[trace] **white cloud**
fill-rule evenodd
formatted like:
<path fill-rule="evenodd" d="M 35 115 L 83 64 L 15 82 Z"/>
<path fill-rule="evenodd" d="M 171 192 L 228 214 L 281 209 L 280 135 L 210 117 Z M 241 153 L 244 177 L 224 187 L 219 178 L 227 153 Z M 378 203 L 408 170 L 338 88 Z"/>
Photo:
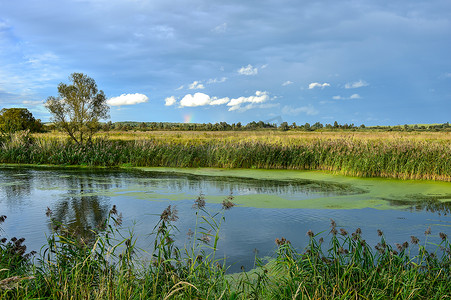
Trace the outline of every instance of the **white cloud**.
<path fill-rule="evenodd" d="M 165 106 L 171 106 L 175 104 L 176 102 L 176 100 L 174 96 L 170 96 L 172 97 L 167 97 L 165 100 Z"/>
<path fill-rule="evenodd" d="M 212 29 L 212 32 L 219 33 L 225 33 L 227 30 L 227 23 L 222 23 L 224 24 L 221 24 Z"/>
<path fill-rule="evenodd" d="M 184 85 L 181 85 L 181 86 L 176 89 L 176 90 L 180 90 L 184 88 Z"/>
<path fill-rule="evenodd" d="M 357 88 L 364 87 L 369 85 L 368 83 L 362 80 L 361 80 L 354 82 L 350 83 L 346 83 L 345 86 L 346 89 Z"/>
<path fill-rule="evenodd" d="M 331 99 L 338 100 L 346 100 L 355 99 L 359 99 L 362 97 L 358 94 L 353 94 L 349 97 L 344 97 L 339 95 L 331 97 L 333 98 Z"/>
<path fill-rule="evenodd" d="M 321 88 L 330 87 L 330 84 L 328 83 L 321 83 L 323 84 L 316 82 L 314 82 L 309 84 L 308 89 Z"/>
<path fill-rule="evenodd" d="M 238 71 L 239 74 L 244 75 L 250 76 L 251 75 L 256 75 L 258 74 L 258 70 L 255 66 L 255 68 L 251 65 L 249 64 L 248 66 L 240 68 Z"/>
<path fill-rule="evenodd" d="M 196 93 L 193 95 L 189 94 L 185 95 L 181 101 L 180 100 L 180 105 L 183 107 L 192 107 L 208 105 L 210 101 L 210 97 L 206 94 L 202 93 Z"/>
<path fill-rule="evenodd" d="M 37 101 L 29 100 L 25 100 L 21 102 L 23 103 L 22 104 L 33 106 L 40 105 L 44 104 L 43 103 L 43 101 L 35 100 Z"/>
<path fill-rule="evenodd" d="M 203 84 L 198 81 L 194 81 L 193 83 L 189 85 L 189 89 L 203 89 L 206 87 Z"/>
<path fill-rule="evenodd" d="M 318 114 L 318 111 L 311 105 L 307 105 L 309 106 L 304 106 L 295 108 L 291 106 L 285 106 L 282 108 L 282 112 L 283 114 L 292 115 L 299 115 L 300 113 L 304 113 L 308 115 L 314 115 Z"/>
<path fill-rule="evenodd" d="M 293 84 L 293 82 L 288 80 L 289 81 L 285 81 L 283 84 L 282 82 L 282 86 L 287 86 Z"/>
<path fill-rule="evenodd" d="M 228 103 L 230 101 L 229 98 L 220 98 L 220 99 L 216 97 L 211 98 L 209 95 L 202 93 L 196 93 L 193 95 L 189 94 L 185 95 L 181 101 L 180 102 L 180 106 L 183 107 L 193 107 L 211 105 L 219 105 Z"/>
<path fill-rule="evenodd" d="M 142 94 L 136 93 L 134 94 L 122 94 L 122 95 L 118 97 L 114 97 L 107 100 L 107 104 L 111 106 L 132 105 L 148 102 L 149 98 L 146 95 Z"/>
<path fill-rule="evenodd" d="M 231 100 L 227 97 L 218 99 L 218 98 L 215 97 L 211 99 L 210 105 L 220 105 L 228 103 Z"/>
<path fill-rule="evenodd" d="M 255 96 L 243 97 L 242 97 L 231 99 L 227 106 L 230 106 L 229 111 L 239 110 L 241 107 L 241 105 L 245 103 L 258 104 L 268 101 L 270 98 L 267 92 L 265 90 L 264 92 L 260 91 L 256 91 Z M 248 107 L 251 108 L 253 107 Z"/>
<path fill-rule="evenodd" d="M 209 79 L 207 82 L 207 84 L 222 83 L 226 81 L 227 79 L 227 77 L 223 77 L 219 79 L 215 78 L 213 79 Z"/>

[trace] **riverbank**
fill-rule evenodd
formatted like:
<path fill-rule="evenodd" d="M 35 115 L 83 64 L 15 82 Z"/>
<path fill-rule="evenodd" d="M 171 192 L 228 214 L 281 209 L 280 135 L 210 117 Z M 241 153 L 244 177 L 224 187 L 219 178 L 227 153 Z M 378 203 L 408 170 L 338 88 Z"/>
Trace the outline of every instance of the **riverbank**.
<path fill-rule="evenodd" d="M 451 181 L 451 145 L 449 133 L 420 134 L 356 133 L 311 133 L 288 134 L 271 132 L 267 133 L 254 133 L 248 136 L 234 133 L 139 133 L 139 137 L 132 135 L 98 136 L 92 145 L 83 147 L 78 146 L 59 136 L 51 135 L 40 135 L 14 138 L 0 146 L 0 163 L 70 165 L 115 167 L 124 166 L 142 167 L 219 168 L 281 169 L 308 170 L 325 170 L 338 174 L 361 177 L 373 177 Z"/>

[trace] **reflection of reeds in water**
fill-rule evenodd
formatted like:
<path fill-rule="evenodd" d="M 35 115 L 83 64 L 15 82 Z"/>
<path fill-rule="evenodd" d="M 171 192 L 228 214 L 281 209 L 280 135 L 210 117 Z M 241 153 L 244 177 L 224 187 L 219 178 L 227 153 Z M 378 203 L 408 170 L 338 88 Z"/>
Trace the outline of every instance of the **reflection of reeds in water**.
<path fill-rule="evenodd" d="M 451 201 L 448 199 L 451 199 L 451 194 L 448 194 L 439 196 L 425 195 L 410 195 L 406 196 L 406 199 L 383 199 L 388 201 L 391 205 L 396 206 L 410 207 L 411 210 L 419 211 L 423 211 L 425 210 L 429 212 L 447 215 L 451 213 Z M 448 201 L 441 201 L 443 200 L 448 200 Z"/>
<path fill-rule="evenodd" d="M 142 252 L 135 246 L 136 238 L 131 234 L 125 237 L 119 229 L 121 218 L 115 205 L 109 212 L 107 218 L 91 240 L 83 239 L 80 234 L 54 219 L 52 210 L 48 209 L 47 214 L 55 228 L 37 259 L 38 265 L 33 268 L 28 257 L 23 257 L 21 266 L 12 261 L 3 240 L 0 244 L 0 289 L 3 297 L 11 299 L 41 298 L 62 299 L 72 298 L 119 299 L 331 299 L 339 298 L 386 299 L 444 299 L 451 294 L 451 247 L 447 234 L 440 232 L 437 237 L 432 236 L 431 227 L 425 231 L 424 238 L 411 236 L 410 240 L 393 246 L 387 243 L 383 231 L 377 230 L 380 241 L 373 249 L 364 239 L 360 228 L 351 233 L 343 228 L 338 228 L 335 221 L 331 220 L 330 232 L 326 237 L 331 241 L 326 246 L 323 238 L 311 230 L 307 231 L 308 245 L 301 253 L 286 238 L 276 239 L 277 248 L 273 260 L 264 265 L 256 256 L 257 269 L 244 273 L 226 275 L 227 266 L 224 259 L 217 259 L 215 255 L 218 245 L 220 227 L 225 218 L 224 212 L 234 206 L 232 194 L 224 200 L 222 211 L 213 214 L 207 210 L 204 195 L 200 194 L 193 206 L 197 226 L 188 232 L 191 243 L 180 250 L 174 242 L 178 216 L 176 208 L 170 205 L 162 212 L 153 232 L 154 246 L 149 263 L 140 262 L 138 254 Z M 433 252 L 425 245 L 437 245 Z M 0 222 L 6 221 L 2 215 Z"/>

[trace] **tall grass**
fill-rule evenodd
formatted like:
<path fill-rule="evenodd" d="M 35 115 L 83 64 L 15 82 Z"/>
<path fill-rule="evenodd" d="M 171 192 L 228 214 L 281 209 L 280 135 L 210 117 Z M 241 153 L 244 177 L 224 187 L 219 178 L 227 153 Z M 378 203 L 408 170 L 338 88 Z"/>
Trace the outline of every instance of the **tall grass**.
<path fill-rule="evenodd" d="M 100 137 L 90 146 L 81 147 L 63 139 L 47 137 L 23 137 L 12 142 L 4 142 L 0 148 L 0 163 L 72 165 L 105 166 L 174 167 L 258 168 L 269 169 L 326 170 L 346 175 L 366 177 L 385 177 L 409 179 L 426 179 L 451 181 L 451 144 L 447 139 L 437 140 L 398 138 L 361 138 L 346 137 L 325 138 L 318 135 L 306 139 L 280 138 L 280 136 L 239 140 L 230 137 L 222 139 L 212 138 L 196 138 L 190 139 L 186 136 L 129 140 L 110 140 Z"/>
<path fill-rule="evenodd" d="M 360 228 L 351 234 L 342 228 L 338 228 L 332 219 L 329 234 L 318 234 L 308 231 L 309 245 L 300 253 L 286 238 L 276 239 L 275 253 L 272 262 L 263 265 L 257 258 L 257 268 L 249 272 L 227 275 L 225 260 L 215 258 L 221 223 L 225 220 L 224 213 L 234 205 L 232 196 L 224 200 L 222 210 L 216 213 L 206 210 L 204 197 L 200 195 L 193 205 L 197 226 L 190 234 L 192 243 L 180 250 L 175 244 L 177 210 L 169 205 L 163 212 L 153 231 L 154 244 L 150 263 L 141 262 L 139 258 L 142 251 L 135 247 L 136 238 L 131 234 L 125 237 L 120 229 L 121 217 L 114 205 L 103 226 L 87 239 L 64 225 L 51 219 L 53 231 L 33 264 L 26 252 L 19 253 L 23 263 L 17 264 L 17 253 L 8 252 L 4 242 L 0 244 L 2 268 L 0 275 L 0 298 L 5 299 L 237 299 L 398 299 L 446 299 L 451 293 L 451 245 L 446 234 L 433 235 L 430 229 L 426 230 L 423 241 L 413 235 L 409 242 L 389 246 L 382 232 L 378 231 L 380 242 L 373 248 L 364 240 Z M 429 250 L 430 245 L 435 245 L 434 251 Z"/>

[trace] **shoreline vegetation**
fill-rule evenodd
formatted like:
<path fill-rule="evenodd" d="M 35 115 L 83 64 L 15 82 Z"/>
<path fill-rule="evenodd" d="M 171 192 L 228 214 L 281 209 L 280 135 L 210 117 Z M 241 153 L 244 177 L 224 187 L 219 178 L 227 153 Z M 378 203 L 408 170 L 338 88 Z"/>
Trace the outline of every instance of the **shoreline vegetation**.
<path fill-rule="evenodd" d="M 206 208 L 205 196 L 201 193 L 192 206 L 197 227 L 187 233 L 191 242 L 179 249 L 175 243 L 178 215 L 177 208 L 169 206 L 163 211 L 151 234 L 154 241 L 149 260 L 145 262 L 140 259 L 143 250 L 137 249 L 132 230 L 127 236 L 120 227 L 123 220 L 115 205 L 111 209 L 107 218 L 100 228 L 93 229 L 91 235 L 87 237 L 54 219 L 50 207 L 46 211 L 52 231 L 40 253 L 26 253 L 25 238 L 0 239 L 0 298 L 5 299 L 313 299 L 346 299 L 350 298 L 373 299 L 443 299 L 451 294 L 451 246 L 447 234 L 434 232 L 428 227 L 422 237 L 411 236 L 409 240 L 399 244 L 389 245 L 382 231 L 376 231 L 381 241 L 373 247 L 366 242 L 360 227 L 351 233 L 332 220 L 329 228 L 317 234 L 309 230 L 306 234 L 309 239 L 307 247 L 300 251 L 283 237 L 275 239 L 275 252 L 270 261 L 266 263 L 256 256 L 255 261 L 256 268 L 247 272 L 227 274 L 227 265 L 225 259 L 215 257 L 220 241 L 220 226 L 226 219 L 227 211 L 234 206 L 232 195 L 224 199 L 220 212 L 212 212 Z M 6 221 L 6 216 L 0 216 L 0 224 Z"/>
<path fill-rule="evenodd" d="M 13 133 L 2 140 L 0 148 L 0 164 L 74 165 L 98 167 L 113 167 L 128 166 L 132 167 L 229 168 L 315 170 L 330 171 L 337 174 L 361 177 L 374 177 L 433 180 L 451 182 L 451 135 L 447 132 L 295 132 L 268 131 L 234 132 L 179 132 L 175 131 L 127 132 L 100 132 L 95 135 L 92 143 L 80 146 L 72 142 L 65 136 L 58 132 L 31 134 L 25 131 Z"/>

